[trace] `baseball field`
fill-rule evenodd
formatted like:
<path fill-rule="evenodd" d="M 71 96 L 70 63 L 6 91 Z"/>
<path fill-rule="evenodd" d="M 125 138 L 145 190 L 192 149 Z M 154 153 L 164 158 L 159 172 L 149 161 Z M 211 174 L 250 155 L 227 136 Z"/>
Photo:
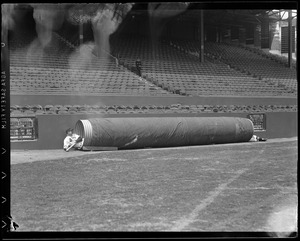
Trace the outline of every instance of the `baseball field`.
<path fill-rule="evenodd" d="M 287 139 L 272 139 L 265 142 L 229 144 L 172 148 L 115 151 L 93 152 L 72 151 L 67 153 L 62 150 L 36 151 L 11 151 L 11 214 L 20 227 L 17 231 L 197 231 L 249 232 L 254 231 L 275 233 L 280 232 L 294 232 L 297 228 L 297 202 L 298 198 L 297 181 L 297 164 L 298 160 L 297 137 Z"/>

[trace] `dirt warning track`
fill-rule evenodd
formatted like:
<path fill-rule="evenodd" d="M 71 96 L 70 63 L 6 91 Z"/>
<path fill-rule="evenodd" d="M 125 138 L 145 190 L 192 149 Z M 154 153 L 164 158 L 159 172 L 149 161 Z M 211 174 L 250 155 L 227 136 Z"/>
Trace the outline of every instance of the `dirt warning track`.
<path fill-rule="evenodd" d="M 56 149 L 52 150 L 11 150 L 11 165 L 16 164 L 30 162 L 38 161 L 53 160 L 68 158 L 99 154 L 100 153 L 108 153 L 112 151 L 90 152 L 85 152 L 70 150 L 72 151 L 66 152 L 61 149 Z M 134 152 L 161 151 L 163 152 L 170 149 L 170 150 L 175 149 L 204 148 L 204 149 L 213 147 L 220 148 L 223 146 L 248 145 L 255 145 L 259 144 L 264 145 L 271 143 L 296 141 L 298 139 L 295 137 L 293 138 L 286 138 L 270 139 L 266 142 L 262 143 L 263 142 L 257 143 L 236 143 L 216 145 L 191 146 L 180 147 L 166 148 L 139 149 L 127 151 L 118 151 L 119 153 Z"/>

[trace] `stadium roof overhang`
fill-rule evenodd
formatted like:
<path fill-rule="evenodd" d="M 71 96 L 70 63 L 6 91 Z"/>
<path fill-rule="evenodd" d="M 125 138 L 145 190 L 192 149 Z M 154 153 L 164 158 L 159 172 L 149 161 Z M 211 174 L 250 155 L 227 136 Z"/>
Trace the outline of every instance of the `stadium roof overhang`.
<path fill-rule="evenodd" d="M 288 11 L 289 9 L 297 9 L 297 1 L 270 2 L 272 1 L 264 2 L 266 1 L 249 2 L 245 1 L 241 2 L 221 2 L 212 1 L 208 2 L 204 2 L 194 3 L 193 2 L 189 3 L 189 6 L 186 11 L 179 15 L 177 18 L 182 19 L 189 21 L 194 21 L 199 18 L 200 10 L 204 10 L 204 19 L 206 23 L 216 24 L 237 25 L 237 23 L 250 23 L 257 24 L 261 23 L 264 19 L 268 19 L 270 21 L 287 21 Z M 148 3 L 135 3 L 130 13 L 128 14 L 141 15 L 147 15 L 147 7 Z M 293 18 L 297 18 L 297 12 L 298 11 L 294 10 Z"/>
<path fill-rule="evenodd" d="M 287 21 L 287 9 L 297 9 L 297 1 L 270 2 L 260 1 L 255 2 L 253 1 L 249 2 L 245 1 L 241 2 L 231 2 L 204 1 L 199 2 L 184 2 L 189 6 L 186 10 L 177 16 L 177 18 L 189 21 L 194 21 L 198 19 L 200 14 L 200 10 L 204 10 L 204 19 L 207 24 L 219 24 L 234 25 L 246 23 L 250 23 L 257 24 L 261 22 L 267 17 L 270 21 Z M 141 15 L 148 16 L 148 2 L 138 2 L 134 3 L 115 3 L 112 10 L 118 15 L 124 11 L 121 10 L 125 9 L 125 5 L 131 4 L 132 8 L 128 14 L 129 15 Z M 48 5 L 62 7 L 65 9 L 81 9 L 83 14 L 93 15 L 99 8 L 103 8 L 104 3 L 90 3 L 88 4 L 84 3 L 80 4 L 76 3 L 74 4 L 48 4 Z M 18 4 L 19 7 L 32 7 L 40 4 Z M 295 10 L 292 17 L 297 19 L 297 13 Z M 157 5 L 162 4 L 169 4 L 157 2 Z M 173 11 L 167 8 L 166 11 Z M 73 21 L 79 21 L 77 19 Z M 42 5 L 47 6 L 47 4 Z"/>

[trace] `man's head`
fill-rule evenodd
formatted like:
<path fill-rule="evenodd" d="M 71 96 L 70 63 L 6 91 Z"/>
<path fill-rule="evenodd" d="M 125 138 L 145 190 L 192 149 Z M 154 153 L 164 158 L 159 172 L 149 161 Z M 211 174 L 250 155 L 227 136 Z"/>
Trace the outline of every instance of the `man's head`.
<path fill-rule="evenodd" d="M 69 136 L 72 136 L 73 132 L 73 129 L 70 128 L 66 130 L 66 134 Z"/>

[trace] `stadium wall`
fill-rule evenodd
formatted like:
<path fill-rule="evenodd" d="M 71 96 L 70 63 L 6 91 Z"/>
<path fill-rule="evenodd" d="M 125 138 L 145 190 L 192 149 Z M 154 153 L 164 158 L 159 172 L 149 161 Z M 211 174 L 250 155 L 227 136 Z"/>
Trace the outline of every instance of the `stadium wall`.
<path fill-rule="evenodd" d="M 116 117 L 120 118 L 133 117 L 167 117 L 184 116 L 193 117 L 191 116 L 200 117 L 215 117 L 219 116 L 238 117 L 247 117 L 248 113 L 205 113 L 201 114 L 172 113 L 168 114 L 121 114 L 101 115 L 97 114 L 89 115 L 80 114 L 60 115 L 37 115 L 38 123 L 38 139 L 34 141 L 15 141 L 11 142 L 11 150 L 17 149 L 28 150 L 62 149 L 63 141 L 65 134 L 65 130 L 70 127 L 74 128 L 77 121 L 81 119 L 105 117 Z M 297 120 L 297 112 L 270 112 L 266 114 L 266 131 L 255 132 L 258 136 L 269 138 L 288 138 L 297 136 L 298 131 Z"/>

